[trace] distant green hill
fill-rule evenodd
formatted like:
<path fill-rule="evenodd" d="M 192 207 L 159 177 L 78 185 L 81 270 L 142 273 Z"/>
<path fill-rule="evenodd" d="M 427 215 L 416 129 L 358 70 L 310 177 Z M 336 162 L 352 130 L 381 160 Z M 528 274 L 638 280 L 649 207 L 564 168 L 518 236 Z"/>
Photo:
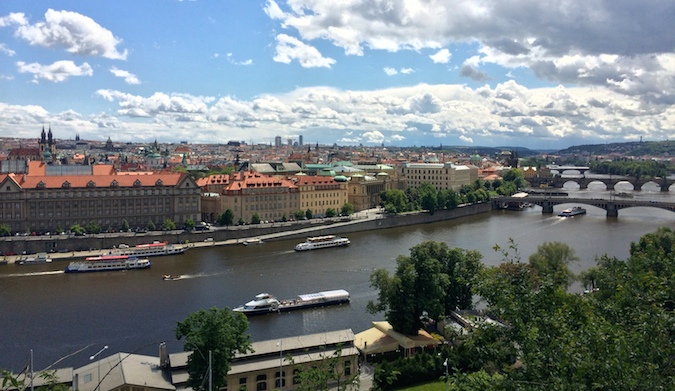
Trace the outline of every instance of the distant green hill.
<path fill-rule="evenodd" d="M 604 155 L 612 153 L 618 153 L 629 156 L 657 156 L 662 157 L 671 156 L 675 156 L 675 141 L 670 141 L 665 141 L 649 142 L 631 142 L 619 143 L 597 144 L 584 145 L 574 146 L 558 151 L 559 155 L 571 155 L 585 153 L 589 153 L 592 155 Z"/>

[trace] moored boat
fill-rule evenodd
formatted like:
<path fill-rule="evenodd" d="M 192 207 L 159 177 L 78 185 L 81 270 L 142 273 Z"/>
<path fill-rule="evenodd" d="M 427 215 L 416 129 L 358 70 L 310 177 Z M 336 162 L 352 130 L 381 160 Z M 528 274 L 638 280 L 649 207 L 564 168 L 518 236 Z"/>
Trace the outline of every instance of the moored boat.
<path fill-rule="evenodd" d="M 39 253 L 32 257 L 28 257 L 22 258 L 16 261 L 16 264 L 21 265 L 39 264 L 44 263 L 51 263 L 52 259 L 48 257 L 47 253 Z"/>
<path fill-rule="evenodd" d="M 125 245 L 120 245 L 119 248 L 111 250 L 110 255 L 129 256 L 145 257 L 180 254 L 184 252 L 189 248 L 185 245 L 168 244 L 167 242 L 155 242 L 153 243 L 140 244 L 132 247 Z"/>
<path fill-rule="evenodd" d="M 263 241 L 259 238 L 251 238 L 243 241 L 243 245 L 247 246 L 254 245 L 258 245 L 263 244 Z"/>
<path fill-rule="evenodd" d="M 573 216 L 586 214 L 586 209 L 585 209 L 581 207 L 574 207 L 563 210 L 558 215 L 558 216 L 563 217 L 573 217 Z"/>
<path fill-rule="evenodd" d="M 234 308 L 233 311 L 243 313 L 247 315 L 258 315 L 276 312 L 289 311 L 316 307 L 329 306 L 350 303 L 350 294 L 345 290 L 340 289 L 307 294 L 298 295 L 296 299 L 279 300 L 268 293 L 263 293 L 256 295 L 254 299 L 241 306 Z"/>
<path fill-rule="evenodd" d="M 326 248 L 333 247 L 349 246 L 350 241 L 348 238 L 340 237 L 333 235 L 325 235 L 327 236 L 310 237 L 304 242 L 296 245 L 295 248 L 296 251 L 303 251 Z"/>
<path fill-rule="evenodd" d="M 136 257 L 132 257 L 121 255 L 115 255 L 111 256 L 89 257 L 82 261 L 71 262 L 65 270 L 66 273 L 96 272 L 143 269 L 151 267 L 151 262 L 147 259 L 140 259 Z"/>

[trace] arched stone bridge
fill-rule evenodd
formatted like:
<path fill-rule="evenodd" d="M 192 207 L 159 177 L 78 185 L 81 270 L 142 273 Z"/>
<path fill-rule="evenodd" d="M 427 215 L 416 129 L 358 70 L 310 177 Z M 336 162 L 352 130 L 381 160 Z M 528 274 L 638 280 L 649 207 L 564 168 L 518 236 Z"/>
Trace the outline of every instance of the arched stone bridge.
<path fill-rule="evenodd" d="M 675 179 L 663 178 L 645 178 L 623 177 L 606 178 L 578 177 L 564 177 L 557 176 L 546 178 L 528 178 L 526 179 L 534 189 L 543 185 L 556 188 L 562 188 L 564 184 L 571 181 L 579 184 L 580 189 L 586 189 L 591 182 L 601 182 L 605 184 L 608 190 L 613 190 L 618 182 L 627 182 L 631 184 L 636 191 L 641 190 L 643 185 L 647 183 L 654 183 L 658 186 L 662 192 L 668 192 L 673 184 L 675 184 Z"/>
<path fill-rule="evenodd" d="M 572 204 L 584 204 L 598 207 L 607 210 L 607 217 L 618 217 L 618 210 L 633 207 L 650 207 L 659 208 L 675 212 L 675 202 L 660 202 L 652 201 L 595 199 L 579 198 L 557 197 L 529 196 L 525 197 L 497 197 L 492 200 L 492 205 L 493 209 L 502 209 L 505 204 L 519 203 L 528 202 L 542 207 L 542 213 L 547 214 L 552 214 L 555 205 L 574 203 Z"/>

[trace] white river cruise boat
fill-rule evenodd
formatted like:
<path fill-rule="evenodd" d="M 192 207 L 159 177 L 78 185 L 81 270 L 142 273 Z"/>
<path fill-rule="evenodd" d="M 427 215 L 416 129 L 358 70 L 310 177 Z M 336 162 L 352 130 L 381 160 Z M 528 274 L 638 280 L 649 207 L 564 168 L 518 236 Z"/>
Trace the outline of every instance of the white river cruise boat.
<path fill-rule="evenodd" d="M 327 291 L 298 295 L 296 299 L 280 300 L 267 293 L 263 293 L 256 295 L 254 299 L 241 306 L 234 308 L 233 311 L 243 313 L 246 315 L 258 315 L 276 312 L 288 311 L 318 307 L 346 304 L 350 302 L 350 295 L 345 289 Z"/>
<path fill-rule="evenodd" d="M 88 257 L 83 261 L 71 262 L 65 270 L 66 273 L 97 272 L 142 269 L 148 268 L 151 266 L 151 262 L 147 259 L 141 259 L 134 257 L 117 255 L 113 256 Z"/>
<path fill-rule="evenodd" d="M 348 246 L 350 243 L 350 239 L 342 237 L 338 237 L 334 235 L 326 235 L 328 236 L 310 237 L 304 242 L 298 244 L 294 247 L 296 251 L 303 251 L 326 248 L 333 247 Z"/>
<path fill-rule="evenodd" d="M 132 247 L 122 244 L 118 246 L 118 248 L 112 250 L 110 255 L 115 255 L 143 257 L 169 255 L 182 254 L 188 249 L 187 245 L 179 245 L 169 244 L 166 242 L 153 242 L 155 243 L 140 244 Z"/>

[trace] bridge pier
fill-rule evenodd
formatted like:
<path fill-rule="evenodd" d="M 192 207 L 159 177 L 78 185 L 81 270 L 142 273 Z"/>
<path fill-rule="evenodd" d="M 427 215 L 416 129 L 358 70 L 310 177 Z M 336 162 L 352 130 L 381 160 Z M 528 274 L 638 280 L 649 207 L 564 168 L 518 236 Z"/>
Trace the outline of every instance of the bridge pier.
<path fill-rule="evenodd" d="M 618 209 L 615 203 L 610 201 L 606 205 L 606 209 L 607 211 L 606 216 L 609 217 L 618 217 Z"/>
<path fill-rule="evenodd" d="M 550 201 L 544 200 L 542 204 L 542 214 L 551 214 L 555 211 L 553 209 L 554 205 Z"/>

